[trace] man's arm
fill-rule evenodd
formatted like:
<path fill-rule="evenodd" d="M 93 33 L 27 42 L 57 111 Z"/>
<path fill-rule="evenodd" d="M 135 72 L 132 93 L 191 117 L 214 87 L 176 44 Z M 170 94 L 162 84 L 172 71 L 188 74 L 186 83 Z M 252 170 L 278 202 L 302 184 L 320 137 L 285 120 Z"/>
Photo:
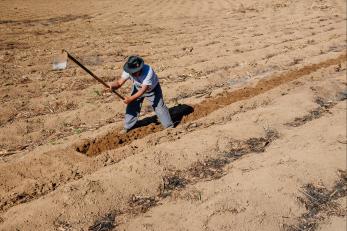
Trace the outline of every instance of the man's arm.
<path fill-rule="evenodd" d="M 110 87 L 111 91 L 114 90 L 116 90 L 122 86 L 127 80 L 128 79 L 126 79 L 121 78 L 117 80 L 111 83 L 110 82 Z"/>
<path fill-rule="evenodd" d="M 143 85 L 142 84 L 141 89 L 137 90 L 139 91 L 133 95 L 129 97 L 125 97 L 124 103 L 127 104 L 129 104 L 135 100 L 140 97 L 149 89 L 149 85 Z"/>

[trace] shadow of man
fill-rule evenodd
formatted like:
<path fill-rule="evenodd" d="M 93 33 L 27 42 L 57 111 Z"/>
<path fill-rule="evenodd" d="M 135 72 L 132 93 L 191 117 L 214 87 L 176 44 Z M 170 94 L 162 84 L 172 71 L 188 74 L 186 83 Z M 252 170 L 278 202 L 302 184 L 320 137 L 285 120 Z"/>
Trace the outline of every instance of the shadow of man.
<path fill-rule="evenodd" d="M 185 104 L 180 104 L 169 109 L 169 112 L 175 127 L 181 122 L 184 116 L 188 115 L 194 111 L 193 107 L 190 106 Z M 134 127 L 135 128 L 143 127 L 153 123 L 157 125 L 160 124 L 156 115 L 150 117 L 148 117 L 138 121 Z"/>

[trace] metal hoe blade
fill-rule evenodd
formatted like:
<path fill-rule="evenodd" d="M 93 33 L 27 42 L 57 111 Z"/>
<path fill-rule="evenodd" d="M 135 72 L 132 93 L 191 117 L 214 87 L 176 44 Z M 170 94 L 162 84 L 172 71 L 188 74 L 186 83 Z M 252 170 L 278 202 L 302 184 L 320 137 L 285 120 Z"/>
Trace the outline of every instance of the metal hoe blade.
<path fill-rule="evenodd" d="M 53 58 L 53 70 L 62 70 L 66 69 L 67 65 L 67 54 L 64 52 L 58 55 L 55 55 Z"/>

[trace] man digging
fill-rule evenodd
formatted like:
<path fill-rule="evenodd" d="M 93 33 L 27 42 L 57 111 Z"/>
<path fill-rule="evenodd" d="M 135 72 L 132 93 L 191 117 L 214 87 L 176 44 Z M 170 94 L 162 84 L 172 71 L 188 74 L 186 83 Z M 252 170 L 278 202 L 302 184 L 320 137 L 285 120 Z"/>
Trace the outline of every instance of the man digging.
<path fill-rule="evenodd" d="M 156 114 L 164 128 L 173 128 L 174 126 L 168 109 L 164 102 L 163 97 L 162 91 L 160 86 L 158 77 L 150 65 L 144 63 L 144 61 L 141 57 L 137 56 L 130 56 L 127 61 L 124 65 L 122 74 L 120 79 L 116 80 L 110 84 L 111 90 L 115 90 L 119 88 L 129 79 L 131 79 L 133 83 L 130 97 L 125 97 L 123 102 L 127 104 L 125 116 L 125 121 L 124 128 L 122 134 L 127 132 L 134 127 L 138 119 L 140 113 L 143 100 L 146 98 L 153 108 Z"/>

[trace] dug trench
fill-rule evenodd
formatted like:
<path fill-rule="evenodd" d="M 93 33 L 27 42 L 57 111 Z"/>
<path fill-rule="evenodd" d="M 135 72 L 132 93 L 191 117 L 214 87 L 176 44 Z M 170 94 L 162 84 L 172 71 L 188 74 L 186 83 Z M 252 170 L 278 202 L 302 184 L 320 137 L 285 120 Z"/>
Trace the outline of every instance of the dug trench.
<path fill-rule="evenodd" d="M 182 123 L 186 123 L 194 121 L 204 117 L 217 110 L 233 103 L 251 98 L 266 92 L 276 87 L 312 73 L 320 69 L 334 65 L 338 65 L 346 61 L 346 53 L 335 58 L 329 59 L 319 63 L 309 65 L 264 79 L 260 80 L 255 86 L 247 86 L 234 91 L 222 93 L 213 98 L 209 98 L 204 100 L 198 104 L 192 106 L 186 105 L 179 105 L 170 109 L 170 113 L 176 124 Z M 162 126 L 157 121 L 155 116 L 147 118 L 139 122 L 136 127 L 125 134 L 120 134 L 120 129 L 115 129 L 103 136 L 88 140 L 78 143 L 73 146 L 77 152 L 85 154 L 90 157 L 98 155 L 105 151 L 115 149 L 127 145 L 133 141 L 162 130 Z"/>
<path fill-rule="evenodd" d="M 278 132 L 268 128 L 264 137 L 255 138 L 250 138 L 246 140 L 232 140 L 233 148 L 226 152 L 220 153 L 217 157 L 193 163 L 190 167 L 185 170 L 168 172 L 167 175 L 163 176 L 162 185 L 159 186 L 158 195 L 153 196 L 133 195 L 129 198 L 127 208 L 123 210 L 117 210 L 111 211 L 98 219 L 88 228 L 89 231 L 104 230 L 112 230 L 117 227 L 117 217 L 122 216 L 135 216 L 142 213 L 146 213 L 151 208 L 160 204 L 160 200 L 169 197 L 174 191 L 178 191 L 189 185 L 193 185 L 199 182 L 219 179 L 227 173 L 226 166 L 231 163 L 241 158 L 245 155 L 252 153 L 256 154 L 264 152 L 267 146 L 279 137 Z M 58 229 L 62 227 L 61 224 L 54 226 Z M 72 228 L 69 224 L 64 223 L 65 226 Z"/>

